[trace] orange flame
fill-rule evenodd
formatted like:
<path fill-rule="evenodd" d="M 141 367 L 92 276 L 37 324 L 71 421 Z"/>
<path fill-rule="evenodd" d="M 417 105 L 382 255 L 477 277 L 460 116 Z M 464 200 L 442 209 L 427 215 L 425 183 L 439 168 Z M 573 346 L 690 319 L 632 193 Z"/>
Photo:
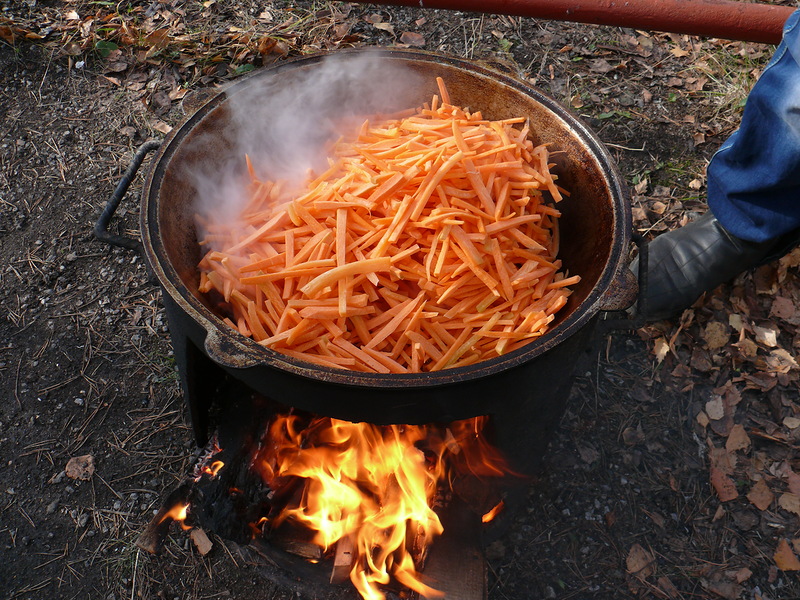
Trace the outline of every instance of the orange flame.
<path fill-rule="evenodd" d="M 224 465 L 225 464 L 221 461 L 218 460 L 213 462 L 210 466 L 207 465 L 202 468 L 202 472 L 209 475 L 213 478 L 217 475 Z"/>
<path fill-rule="evenodd" d="M 281 478 L 296 477 L 306 479 L 299 505 L 286 507 L 272 523 L 273 528 L 288 518 L 303 524 L 315 532 L 314 542 L 327 551 L 346 536 L 353 540 L 355 557 L 349 577 L 365 600 L 383 600 L 385 596 L 377 586 L 389 583 L 391 576 L 409 588 L 429 598 L 443 595 L 423 583 L 415 567 L 413 554 L 422 555 L 427 547 L 444 529 L 432 506 L 440 482 L 446 481 L 449 466 L 443 455 L 458 456 L 453 462 L 479 475 L 504 473 L 498 452 L 484 454 L 482 464 L 477 457 L 484 450 L 473 442 L 484 424 L 471 421 L 445 433 L 431 426 L 379 426 L 320 417 L 306 422 L 296 415 L 281 415 L 273 419 L 255 466 L 270 487 L 280 486 Z"/>
<path fill-rule="evenodd" d="M 193 527 L 186 525 L 185 520 L 188 515 L 189 503 L 180 502 L 167 511 L 163 516 L 159 522 L 159 524 L 164 522 L 165 520 L 170 519 L 179 523 L 184 530 L 189 530 Z"/>

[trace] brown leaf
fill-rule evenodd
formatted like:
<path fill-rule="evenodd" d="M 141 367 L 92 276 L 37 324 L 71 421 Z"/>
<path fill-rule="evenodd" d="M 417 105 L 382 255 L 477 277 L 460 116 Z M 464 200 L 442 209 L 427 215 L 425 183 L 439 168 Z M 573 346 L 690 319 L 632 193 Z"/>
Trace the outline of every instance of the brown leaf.
<path fill-rule="evenodd" d="M 765 361 L 771 372 L 784 373 L 800 368 L 794 357 L 788 352 L 782 348 L 778 348 L 771 351 L 769 357 L 766 358 Z"/>
<path fill-rule="evenodd" d="M 781 539 L 779 542 L 773 557 L 775 563 L 780 570 L 785 571 L 796 571 L 800 570 L 800 561 L 792 550 L 789 544 L 785 539 Z"/>
<path fill-rule="evenodd" d="M 680 593 L 668 577 L 664 576 L 659 577 L 657 583 L 659 588 L 667 597 L 671 599 L 675 599 L 680 597 Z"/>
<path fill-rule="evenodd" d="M 778 333 L 776 329 L 767 327 L 761 327 L 753 324 L 753 330 L 756 336 L 756 341 L 761 344 L 773 348 L 778 346 L 777 339 L 777 335 Z"/>
<path fill-rule="evenodd" d="M 725 502 L 736 499 L 739 495 L 735 485 L 731 478 L 713 465 L 710 469 L 710 481 L 720 500 L 720 501 Z"/>
<path fill-rule="evenodd" d="M 166 47 L 169 42 L 169 28 L 165 27 L 153 31 L 144 38 L 144 43 L 153 50 L 160 50 Z"/>
<path fill-rule="evenodd" d="M 707 587 L 708 591 L 726 600 L 736 600 L 741 597 L 742 589 L 739 585 L 729 582 L 717 581 L 719 582 L 710 582 Z"/>
<path fill-rule="evenodd" d="M 788 298 L 780 296 L 776 296 L 773 301 L 770 311 L 770 316 L 786 320 L 792 319 L 795 315 L 796 309 L 793 301 Z"/>
<path fill-rule="evenodd" d="M 72 479 L 86 480 L 90 480 L 95 470 L 95 466 L 94 457 L 91 455 L 84 455 L 70 458 L 65 467 L 65 474 Z"/>
<path fill-rule="evenodd" d="M 748 500 L 760 510 L 763 511 L 768 509 L 774 499 L 774 494 L 769 488 L 765 480 L 762 478 L 753 486 L 747 496 Z"/>
<path fill-rule="evenodd" d="M 785 510 L 800 516 L 800 496 L 790 493 L 784 493 L 779 497 L 778 502 L 779 506 Z"/>
<path fill-rule="evenodd" d="M 705 373 L 710 371 L 714 368 L 708 352 L 706 349 L 696 346 L 693 350 L 690 362 L 691 367 L 697 371 Z"/>
<path fill-rule="evenodd" d="M 800 474 L 796 473 L 789 467 L 786 477 L 787 477 L 787 481 L 790 492 L 795 495 L 800 496 Z"/>
<path fill-rule="evenodd" d="M 730 338 L 730 333 L 727 325 L 719 321 L 710 321 L 706 326 L 702 334 L 703 339 L 705 340 L 709 350 L 713 351 L 722 348 L 727 345 Z"/>
<path fill-rule="evenodd" d="M 687 51 L 680 48 L 674 48 L 670 50 L 670 53 L 674 55 L 675 57 L 679 58 L 687 56 L 691 53 Z"/>
<path fill-rule="evenodd" d="M 705 404 L 705 412 L 711 420 L 718 420 L 723 418 L 725 413 L 725 406 L 721 396 L 715 396 Z"/>
<path fill-rule="evenodd" d="M 589 61 L 589 68 L 593 73 L 605 74 L 615 69 L 607 60 L 601 58 Z"/>
<path fill-rule="evenodd" d="M 413 47 L 424 47 L 426 43 L 425 37 L 418 33 L 406 31 L 401 34 L 400 39 L 400 43 L 406 44 Z"/>
<path fill-rule="evenodd" d="M 190 536 L 201 556 L 206 556 L 214 546 L 203 529 L 195 528 L 191 530 Z"/>
<path fill-rule="evenodd" d="M 654 352 L 657 362 L 657 364 L 661 364 L 668 353 L 670 349 L 667 340 L 663 337 L 659 337 L 654 343 Z"/>
<path fill-rule="evenodd" d="M 741 584 L 746 581 L 752 577 L 753 573 L 749 568 L 745 567 L 736 572 L 735 577 L 736 582 Z"/>
<path fill-rule="evenodd" d="M 645 438 L 641 423 L 636 427 L 638 428 L 629 427 L 622 431 L 622 437 L 625 444 L 631 446 L 645 442 Z"/>
<path fill-rule="evenodd" d="M 739 450 L 746 450 L 751 446 L 751 441 L 744 428 L 741 424 L 735 424 L 731 430 L 731 431 L 726 442 L 726 450 L 729 452 L 733 452 Z"/>
<path fill-rule="evenodd" d="M 652 554 L 637 543 L 632 546 L 626 559 L 626 567 L 628 572 L 642 581 L 655 573 L 655 560 Z"/>

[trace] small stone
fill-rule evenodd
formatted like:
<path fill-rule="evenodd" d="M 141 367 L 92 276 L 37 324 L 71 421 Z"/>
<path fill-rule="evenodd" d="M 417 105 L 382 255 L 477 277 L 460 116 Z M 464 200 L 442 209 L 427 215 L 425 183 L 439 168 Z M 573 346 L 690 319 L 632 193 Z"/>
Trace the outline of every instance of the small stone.
<path fill-rule="evenodd" d="M 88 522 L 89 516 L 87 513 L 83 513 L 78 517 L 77 522 L 78 526 L 81 527 L 85 527 Z"/>
<path fill-rule="evenodd" d="M 54 513 L 57 508 L 59 504 L 59 500 L 57 499 L 53 501 L 46 507 L 46 514 L 50 514 Z"/>

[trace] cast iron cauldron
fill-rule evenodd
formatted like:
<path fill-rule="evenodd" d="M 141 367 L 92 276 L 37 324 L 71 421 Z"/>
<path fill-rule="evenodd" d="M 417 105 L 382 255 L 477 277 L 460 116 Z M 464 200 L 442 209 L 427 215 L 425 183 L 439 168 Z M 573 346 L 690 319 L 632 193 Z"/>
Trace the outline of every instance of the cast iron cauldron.
<path fill-rule="evenodd" d="M 435 79 L 439 75 L 446 81 L 453 103 L 482 111 L 485 118 L 529 117 L 533 143 L 549 143 L 560 184 L 572 194 L 560 203 L 561 258 L 569 273 L 583 277 L 549 332 L 540 339 L 508 355 L 466 367 L 421 374 L 373 374 L 326 368 L 294 360 L 257 344 L 224 324 L 197 290 L 199 278 L 197 266 L 202 254 L 195 227 L 196 182 L 185 174 L 199 170 L 213 177 L 229 159 L 241 160 L 235 140 L 231 103 L 265 82 L 277 91 L 300 77 L 314 77 L 327 61 L 326 54 L 300 58 L 256 73 L 231 85 L 173 130 L 158 148 L 142 193 L 141 228 L 143 250 L 153 274 L 162 288 L 171 336 L 198 443 L 204 439 L 212 387 L 220 370 L 280 403 L 324 415 L 379 424 L 445 422 L 487 413 L 495 416 L 498 426 L 517 428 L 539 421 L 548 428 L 562 411 L 578 355 L 585 350 L 600 312 L 624 309 L 634 301 L 637 289 L 628 272 L 627 255 L 631 239 L 630 208 L 625 185 L 612 159 L 595 135 L 556 101 L 513 78 L 464 60 L 418 51 L 375 49 L 336 52 L 334 59 L 345 65 L 370 57 L 384 66 L 347 82 L 332 103 L 357 112 L 375 107 L 357 105 L 372 90 L 392 87 L 398 66 L 411 72 L 418 82 L 409 90 L 411 107 L 426 103 L 437 91 Z"/>

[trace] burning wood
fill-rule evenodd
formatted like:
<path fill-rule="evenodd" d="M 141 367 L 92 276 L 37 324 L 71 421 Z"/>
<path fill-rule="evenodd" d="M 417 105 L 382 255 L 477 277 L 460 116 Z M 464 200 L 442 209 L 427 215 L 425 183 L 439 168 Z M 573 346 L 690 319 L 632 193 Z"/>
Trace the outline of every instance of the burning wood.
<path fill-rule="evenodd" d="M 385 597 L 381 589 L 393 580 L 427 598 L 440 597 L 440 593 L 421 578 L 420 570 L 433 540 L 444 530 L 435 506 L 449 503 L 451 482 L 466 478 L 468 472 L 497 475 L 507 473 L 498 454 L 481 447 L 484 419 L 441 426 L 383 426 L 289 413 L 272 415 L 263 436 L 253 438 L 249 450 L 223 451 L 207 452 L 195 470 L 198 478 L 172 493 L 137 544 L 150 552 L 157 552 L 173 520 L 183 522 L 189 514 L 193 525 L 214 528 L 213 519 L 221 519 L 227 528 L 233 512 L 240 515 L 258 552 L 266 556 L 266 544 L 307 562 L 329 564 L 329 582 L 339 584 L 349 579 L 365 600 L 379 600 Z M 201 554 L 210 550 L 210 544 L 201 529 L 194 529 L 192 535 Z M 486 501 L 484 482 L 477 507 L 469 509 L 478 524 Z M 207 486 L 189 500 L 191 484 Z"/>

